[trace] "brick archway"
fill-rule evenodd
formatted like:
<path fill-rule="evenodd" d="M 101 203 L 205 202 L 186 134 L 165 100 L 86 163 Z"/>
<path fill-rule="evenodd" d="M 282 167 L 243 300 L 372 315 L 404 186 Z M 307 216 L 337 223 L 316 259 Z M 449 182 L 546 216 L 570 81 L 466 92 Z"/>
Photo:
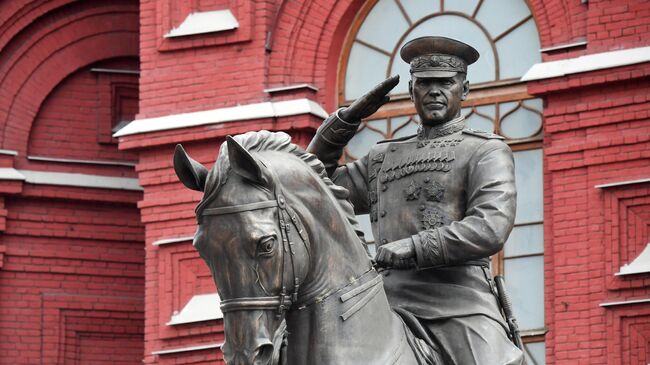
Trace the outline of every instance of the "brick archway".
<path fill-rule="evenodd" d="M 0 80 L 0 128 L 1 148 L 25 152 L 32 123 L 42 103 L 55 86 L 68 76 L 80 68 L 104 59 L 129 56 L 138 57 L 137 7 L 131 2 L 119 2 L 110 4 L 96 4 L 90 3 L 66 5 L 38 18 L 15 35 L 4 47 L 4 57 L 0 58 L 0 74 L 4 75 Z"/>

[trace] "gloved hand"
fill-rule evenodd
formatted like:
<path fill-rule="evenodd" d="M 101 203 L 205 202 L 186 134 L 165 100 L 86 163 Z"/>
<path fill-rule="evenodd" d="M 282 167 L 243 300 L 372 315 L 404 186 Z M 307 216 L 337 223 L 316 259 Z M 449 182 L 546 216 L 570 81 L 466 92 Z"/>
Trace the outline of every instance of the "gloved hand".
<path fill-rule="evenodd" d="M 358 122 L 362 119 L 366 118 L 375 113 L 379 108 L 390 100 L 390 98 L 387 94 L 399 83 L 399 75 L 395 75 L 381 82 L 370 91 L 354 101 L 349 107 L 340 110 L 339 115 L 340 118 L 349 123 L 353 123 Z"/>
<path fill-rule="evenodd" d="M 411 238 L 407 238 L 387 243 L 378 247 L 375 259 L 378 266 L 383 267 L 397 269 L 408 269 L 415 266 L 415 248 Z"/>

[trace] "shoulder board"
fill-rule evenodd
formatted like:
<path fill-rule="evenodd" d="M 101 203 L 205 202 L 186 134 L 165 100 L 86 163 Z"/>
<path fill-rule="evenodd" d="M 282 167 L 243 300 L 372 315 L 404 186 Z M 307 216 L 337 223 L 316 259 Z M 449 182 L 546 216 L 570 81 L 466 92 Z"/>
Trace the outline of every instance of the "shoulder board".
<path fill-rule="evenodd" d="M 412 134 L 414 135 L 409 135 L 402 137 L 392 139 L 388 139 L 377 142 L 377 144 L 380 144 L 392 142 L 398 142 L 407 140 L 417 136 L 416 134 Z"/>
<path fill-rule="evenodd" d="M 480 130 L 470 128 L 466 128 L 462 130 L 462 133 L 473 135 L 481 138 L 488 139 L 501 139 L 501 140 L 505 139 L 504 137 L 493 133 L 487 132 Z"/>

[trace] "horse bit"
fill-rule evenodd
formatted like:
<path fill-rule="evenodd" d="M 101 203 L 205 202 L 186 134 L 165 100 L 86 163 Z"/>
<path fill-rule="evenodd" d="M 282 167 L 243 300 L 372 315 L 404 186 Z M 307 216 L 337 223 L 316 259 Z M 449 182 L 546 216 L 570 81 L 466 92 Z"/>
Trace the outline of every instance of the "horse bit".
<path fill-rule="evenodd" d="M 294 304 L 297 302 L 300 283 L 296 273 L 294 258 L 295 253 L 294 249 L 294 245 L 290 238 L 290 226 L 293 225 L 304 244 L 309 255 L 309 241 L 302 224 L 299 220 L 295 212 L 288 206 L 280 188 L 277 188 L 274 194 L 276 199 L 252 203 L 215 208 L 206 208 L 201 212 L 200 216 L 231 214 L 269 208 L 278 207 L 278 212 L 280 231 L 284 253 L 282 261 L 282 269 L 281 276 L 282 290 L 278 295 L 274 296 L 252 297 L 243 297 L 224 300 L 221 303 L 220 308 L 223 313 L 235 311 L 252 310 L 277 310 L 277 316 L 279 317 Z M 285 257 L 288 252 L 290 260 L 293 276 L 293 292 L 288 296 L 284 282 L 286 261 Z"/>

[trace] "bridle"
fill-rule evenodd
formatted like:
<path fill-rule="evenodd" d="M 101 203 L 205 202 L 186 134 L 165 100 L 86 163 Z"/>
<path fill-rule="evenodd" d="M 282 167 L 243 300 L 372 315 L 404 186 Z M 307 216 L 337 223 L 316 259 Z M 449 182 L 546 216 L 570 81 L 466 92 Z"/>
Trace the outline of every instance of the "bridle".
<path fill-rule="evenodd" d="M 297 303 L 299 289 L 301 284 L 296 271 L 294 259 L 295 253 L 294 245 L 290 237 L 291 226 L 293 225 L 301 239 L 309 255 L 310 246 L 308 237 L 301 222 L 295 212 L 287 204 L 282 191 L 278 186 L 274 193 L 275 199 L 252 203 L 204 209 L 199 216 L 230 214 L 277 207 L 282 245 L 284 252 L 282 263 L 281 279 L 282 287 L 281 291 L 277 296 L 245 297 L 226 299 L 221 302 L 220 308 L 223 313 L 250 310 L 277 310 L 278 318 L 293 305 Z M 287 294 L 285 279 L 286 259 L 288 255 L 293 275 L 293 289 L 291 294 Z"/>

